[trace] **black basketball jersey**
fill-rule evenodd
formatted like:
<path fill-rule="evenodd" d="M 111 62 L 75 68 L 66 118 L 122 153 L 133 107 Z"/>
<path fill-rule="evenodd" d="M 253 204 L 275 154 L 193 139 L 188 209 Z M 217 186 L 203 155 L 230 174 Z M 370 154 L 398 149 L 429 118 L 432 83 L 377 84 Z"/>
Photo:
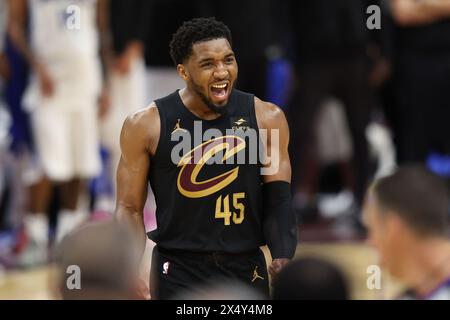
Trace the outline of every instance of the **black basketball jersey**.
<path fill-rule="evenodd" d="M 255 249 L 264 244 L 262 221 L 262 206 L 260 166 L 257 155 L 259 140 L 259 135 L 255 113 L 254 96 L 235 89 L 231 93 L 226 113 L 213 120 L 202 120 L 189 111 L 183 103 L 178 90 L 170 95 L 155 101 L 160 117 L 161 124 L 160 137 L 155 155 L 151 158 L 149 178 L 156 200 L 157 230 L 149 233 L 149 237 L 161 247 L 168 249 L 178 249 L 194 251 L 222 251 L 235 253 Z"/>

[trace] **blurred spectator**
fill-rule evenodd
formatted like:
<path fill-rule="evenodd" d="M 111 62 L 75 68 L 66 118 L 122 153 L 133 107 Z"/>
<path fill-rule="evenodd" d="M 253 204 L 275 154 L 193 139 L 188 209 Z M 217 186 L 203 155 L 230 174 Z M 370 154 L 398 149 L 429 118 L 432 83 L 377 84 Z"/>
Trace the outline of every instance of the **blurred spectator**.
<path fill-rule="evenodd" d="M 32 264 L 45 261 L 48 239 L 48 222 L 45 214 L 48 208 L 52 184 L 56 182 L 61 183 L 61 206 L 55 239 L 59 240 L 80 222 L 84 215 L 78 208 L 79 195 L 84 191 L 84 180 L 95 176 L 100 169 L 100 161 L 98 153 L 97 111 L 97 102 L 104 110 L 106 98 L 102 90 L 101 71 L 98 52 L 100 48 L 105 54 L 106 40 L 98 41 L 98 36 L 103 39 L 106 26 L 106 13 L 105 0 L 72 2 L 62 1 L 15 0 L 11 2 L 10 37 L 17 48 L 23 55 L 34 72 L 26 92 L 24 105 L 31 114 L 34 140 L 35 139 L 39 165 L 42 166 L 43 174 L 35 177 L 34 184 L 31 189 L 30 213 L 24 218 L 24 225 L 29 240 L 28 245 L 20 259 L 23 264 Z M 31 34 L 31 43 L 29 45 L 26 34 L 28 12 Z"/>
<path fill-rule="evenodd" d="M 380 258 L 380 263 L 394 276 L 406 284 L 410 289 L 400 298 L 411 299 L 450 299 L 450 242 L 448 237 L 449 225 L 449 193 L 444 182 L 439 178 L 421 166 L 407 166 L 399 169 L 394 174 L 380 179 L 371 186 L 366 197 L 364 213 L 364 220 L 368 228 L 370 241 L 378 251 Z"/>
<path fill-rule="evenodd" d="M 119 141 L 121 128 L 126 116 L 139 109 L 148 105 L 147 96 L 146 73 L 144 57 L 144 51 L 149 29 L 147 25 L 150 17 L 152 1 L 144 0 L 132 0 L 128 1 L 116 0 L 109 0 L 109 18 L 113 49 L 113 55 L 112 68 L 109 80 L 109 89 L 111 106 L 101 123 L 101 141 L 103 146 L 107 148 L 109 157 L 108 166 L 108 176 L 111 184 L 115 186 L 115 175 L 117 166 L 120 159 L 120 150 Z M 109 193 L 97 200 L 97 208 L 111 213 L 114 208 L 114 202 L 115 188 Z"/>
<path fill-rule="evenodd" d="M 58 287 L 63 299 L 136 299 L 135 292 L 139 268 L 139 261 L 133 236 L 124 226 L 113 221 L 99 222 L 87 224 L 74 231 L 65 238 L 58 249 Z M 69 266 L 76 266 L 79 271 L 79 289 L 75 287 L 77 283 L 75 278 L 69 278 L 76 273 Z M 67 286 L 74 283 L 74 287 Z"/>
<path fill-rule="evenodd" d="M 227 280 L 226 282 L 217 281 L 202 285 L 190 291 L 182 292 L 174 297 L 173 296 L 173 300 L 263 300 L 267 299 L 260 294 L 261 293 L 239 282 L 235 282 Z"/>
<path fill-rule="evenodd" d="M 397 140 L 399 151 L 399 160 L 404 163 L 413 162 L 420 162 L 424 163 L 428 154 L 433 151 L 443 154 L 450 154 L 450 127 L 447 122 L 450 117 L 450 93 L 447 86 L 450 81 L 450 1 L 446 0 L 437 1 L 433 0 L 392 0 L 391 5 L 393 18 L 397 25 L 396 43 L 395 84 L 396 118 L 398 122 Z"/>
<path fill-rule="evenodd" d="M 338 267 L 328 262 L 318 258 L 308 257 L 304 257 L 293 261 L 283 269 L 274 281 L 273 296 L 274 300 L 346 300 L 350 298 L 347 280 Z"/>
<path fill-rule="evenodd" d="M 372 42 L 371 36 L 366 26 L 366 7 L 375 1 L 350 1 L 344 0 L 328 1 L 324 0 L 304 1 L 291 0 L 287 8 L 287 12 L 292 30 L 293 52 L 291 56 L 296 74 L 296 85 L 289 108 L 288 115 L 292 135 L 291 148 L 295 194 L 294 204 L 300 211 L 302 217 L 317 211 L 314 196 L 317 192 L 320 169 L 318 161 L 317 138 L 315 134 L 315 128 L 320 107 L 330 96 L 338 98 L 343 103 L 353 144 L 353 164 L 348 161 L 342 161 L 340 165 L 344 187 L 354 192 L 356 200 L 361 202 L 369 174 L 368 145 L 365 134 L 366 127 L 369 121 L 372 100 L 369 85 L 370 66 L 367 51 Z"/>

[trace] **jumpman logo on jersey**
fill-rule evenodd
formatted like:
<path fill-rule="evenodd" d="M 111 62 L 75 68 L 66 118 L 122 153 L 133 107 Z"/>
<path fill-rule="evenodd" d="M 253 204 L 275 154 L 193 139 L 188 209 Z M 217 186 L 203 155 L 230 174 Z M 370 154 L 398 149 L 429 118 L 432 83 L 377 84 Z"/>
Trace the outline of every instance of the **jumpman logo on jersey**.
<path fill-rule="evenodd" d="M 253 272 L 253 277 L 252 282 L 256 281 L 258 279 L 264 280 L 264 278 L 258 274 L 258 270 L 257 272 L 258 266 L 256 266 Z"/>
<path fill-rule="evenodd" d="M 175 125 L 173 130 L 171 134 L 173 134 L 179 130 L 183 131 L 184 132 L 188 131 L 182 128 L 181 127 L 180 123 L 180 119 L 178 119 L 176 124 Z"/>

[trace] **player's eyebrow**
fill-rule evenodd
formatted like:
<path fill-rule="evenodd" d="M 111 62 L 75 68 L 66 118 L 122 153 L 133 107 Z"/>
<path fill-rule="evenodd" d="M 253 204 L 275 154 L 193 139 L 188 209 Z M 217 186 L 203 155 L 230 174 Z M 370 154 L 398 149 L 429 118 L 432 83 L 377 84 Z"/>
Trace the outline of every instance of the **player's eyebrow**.
<path fill-rule="evenodd" d="M 203 59 L 202 59 L 197 63 L 201 64 L 206 62 L 210 62 L 215 60 L 211 58 L 205 58 Z"/>
<path fill-rule="evenodd" d="M 208 62 L 211 62 L 215 60 L 216 59 L 210 58 L 205 58 L 201 59 L 198 63 L 200 64 Z M 232 57 L 235 57 L 235 54 L 233 52 L 229 52 L 231 53 L 226 54 L 224 58 L 225 59 Z"/>

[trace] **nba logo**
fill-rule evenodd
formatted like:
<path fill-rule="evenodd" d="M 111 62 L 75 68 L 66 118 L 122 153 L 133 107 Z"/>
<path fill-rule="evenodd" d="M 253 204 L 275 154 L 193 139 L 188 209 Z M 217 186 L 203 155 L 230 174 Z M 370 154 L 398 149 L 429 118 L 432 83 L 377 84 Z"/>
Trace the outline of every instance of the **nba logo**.
<path fill-rule="evenodd" d="M 163 274 L 168 274 L 168 272 L 170 264 L 169 262 L 165 262 L 163 265 Z"/>

